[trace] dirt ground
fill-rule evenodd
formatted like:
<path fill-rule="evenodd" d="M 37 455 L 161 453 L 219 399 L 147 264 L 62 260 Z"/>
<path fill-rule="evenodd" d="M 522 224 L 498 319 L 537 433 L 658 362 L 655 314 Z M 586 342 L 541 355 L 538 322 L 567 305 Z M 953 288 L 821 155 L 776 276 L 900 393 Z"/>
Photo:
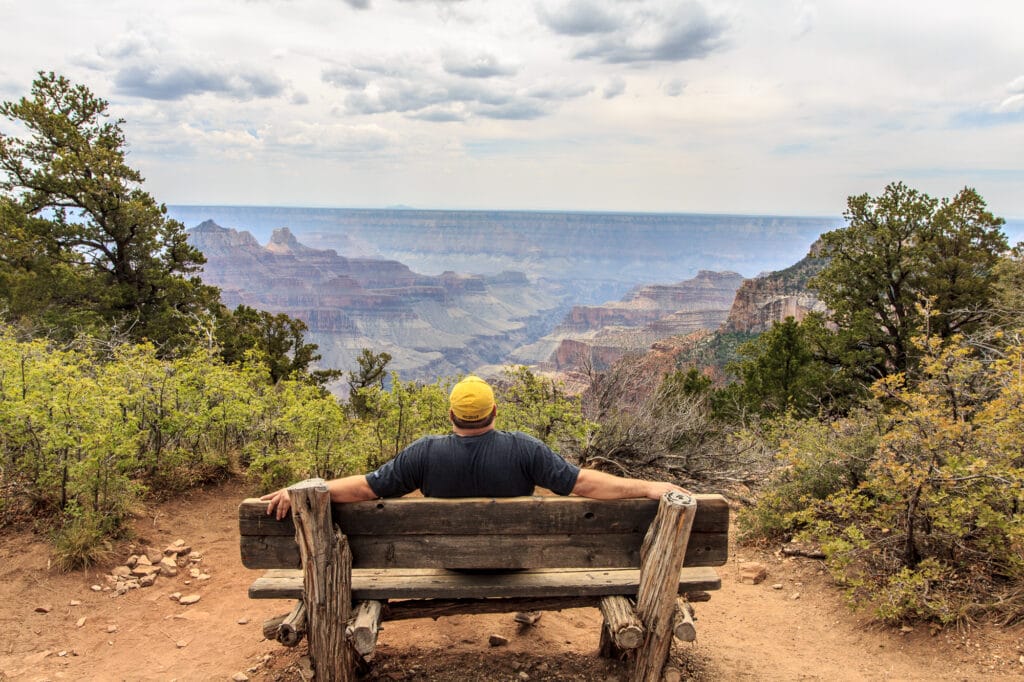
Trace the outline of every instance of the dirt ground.
<path fill-rule="evenodd" d="M 305 644 L 290 650 L 262 639 L 262 620 L 289 610 L 287 602 L 248 600 L 245 588 L 259 574 L 240 566 L 236 506 L 248 492 L 236 481 L 213 490 L 197 491 L 149 509 L 137 522 L 135 545 L 161 549 L 180 538 L 203 556 L 198 566 L 210 579 L 191 579 L 186 569 L 175 578 L 159 578 L 154 586 L 115 596 L 111 590 L 93 591 L 92 586 L 110 587 L 104 576 L 114 564 L 80 573 L 62 574 L 48 567 L 49 548 L 37 535 L 7 530 L 0 539 L 0 680 L 232 680 L 300 680 L 309 678 L 302 659 Z M 721 571 L 724 586 L 709 602 L 697 604 L 697 643 L 677 646 L 673 655 L 690 680 L 959 680 L 1024 678 L 1024 628 L 1005 630 L 987 627 L 939 631 L 920 625 L 909 632 L 867 624 L 863 617 L 850 612 L 813 559 L 786 559 L 740 547 Z M 504 681 L 563 680 L 611 682 L 627 678 L 623 665 L 596 657 L 600 617 L 596 608 L 545 613 L 536 625 L 524 628 L 503 614 L 386 623 L 368 680 Z M 760 585 L 740 584 L 737 578 L 743 561 L 767 563 L 770 576 Z M 198 603 L 187 606 L 168 598 L 174 592 L 200 595 Z M 509 638 L 509 644 L 495 649 L 488 644 L 491 633 Z M 132 551 L 126 546 L 116 547 L 120 564 Z"/>

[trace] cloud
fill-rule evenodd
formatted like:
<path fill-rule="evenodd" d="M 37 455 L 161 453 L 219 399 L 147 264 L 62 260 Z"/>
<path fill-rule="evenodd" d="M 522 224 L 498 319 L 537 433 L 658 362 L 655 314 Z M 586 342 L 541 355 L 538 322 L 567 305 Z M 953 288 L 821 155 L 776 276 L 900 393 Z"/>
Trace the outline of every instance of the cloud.
<path fill-rule="evenodd" d="M 1005 93 L 998 101 L 994 99 L 984 103 L 974 108 L 958 112 L 953 117 L 951 122 L 954 127 L 963 128 L 983 128 L 1024 122 L 1024 75 L 1010 82 L 1005 88 Z"/>
<path fill-rule="evenodd" d="M 685 82 L 678 78 L 675 78 L 666 83 L 663 89 L 665 94 L 670 97 L 677 97 L 682 94 L 686 87 Z"/>
<path fill-rule="evenodd" d="M 144 63 L 125 66 L 116 71 L 114 78 L 115 87 L 122 93 L 143 98 L 161 100 L 179 100 L 191 95 L 210 93 L 230 96 L 237 99 L 265 98 L 280 95 L 285 87 L 284 82 L 272 74 L 243 69 L 236 70 L 206 66 L 176 65 Z"/>
<path fill-rule="evenodd" d="M 297 150 L 310 154 L 320 154 L 328 156 L 340 153 L 371 153 L 378 152 L 393 145 L 396 139 L 394 134 L 376 125 L 349 125 L 341 123 L 328 124 L 316 122 L 301 122 L 297 121 L 269 128 L 264 135 L 266 147 L 277 149 L 289 154 Z"/>
<path fill-rule="evenodd" d="M 343 88 L 364 88 L 368 82 L 367 76 L 359 70 L 351 67 L 332 67 L 323 71 L 321 78 L 323 82 Z"/>
<path fill-rule="evenodd" d="M 309 103 L 310 99 L 305 93 L 296 91 L 292 93 L 289 101 L 293 104 L 298 105 L 305 105 Z"/>
<path fill-rule="evenodd" d="M 1021 76 L 1010 83 L 1007 87 L 1008 96 L 1002 100 L 996 108 L 996 112 L 1024 112 L 1024 76 Z"/>
<path fill-rule="evenodd" d="M 810 3 L 805 2 L 800 5 L 798 14 L 793 27 L 793 38 L 799 38 L 811 32 L 814 28 L 817 22 L 817 7 Z"/>
<path fill-rule="evenodd" d="M 533 120 L 545 116 L 550 113 L 541 102 L 522 100 L 498 106 L 489 105 L 480 107 L 474 112 L 478 115 L 486 118 L 506 120 Z"/>
<path fill-rule="evenodd" d="M 615 31 L 619 26 L 619 21 L 595 3 L 588 0 L 571 0 L 560 7 L 550 9 L 538 4 L 537 13 L 540 21 L 558 34 L 573 36 L 583 36 L 608 33 Z"/>
<path fill-rule="evenodd" d="M 554 82 L 550 83 L 543 83 L 532 87 L 526 91 L 527 96 L 540 99 L 552 101 L 561 101 L 578 98 L 584 96 L 593 92 L 594 87 L 588 84 L 580 83 Z"/>
<path fill-rule="evenodd" d="M 283 94 L 286 88 L 285 82 L 271 71 L 238 64 L 219 63 L 206 60 L 200 55 L 184 55 L 172 46 L 160 43 L 147 34 L 133 31 L 125 33 L 98 47 L 94 53 L 75 55 L 73 61 L 93 70 L 111 73 L 115 88 L 121 94 L 159 101 L 180 100 L 190 96 L 209 93 L 239 100 L 276 97 Z"/>
<path fill-rule="evenodd" d="M 344 2 L 355 9 L 367 9 L 371 6 L 369 0 L 344 0 Z"/>
<path fill-rule="evenodd" d="M 576 37 L 584 43 L 573 52 L 573 58 L 616 64 L 639 64 L 655 62 L 678 62 L 705 57 L 722 45 L 728 25 L 724 19 L 711 16 L 702 4 L 693 0 L 665 7 L 660 3 L 645 1 L 615 4 L 612 14 L 588 0 L 573 0 L 557 9 L 551 10 L 538 7 L 538 19 L 556 33 Z"/>
<path fill-rule="evenodd" d="M 606 85 L 602 93 L 603 99 L 613 99 L 623 94 L 626 89 L 626 81 L 621 77 L 615 75 Z"/>
<path fill-rule="evenodd" d="M 491 54 L 481 53 L 472 56 L 464 54 L 448 52 L 442 57 L 442 65 L 445 71 L 450 74 L 470 78 L 487 78 L 512 75 L 516 74 L 516 67 L 500 63 L 497 57 Z"/>
<path fill-rule="evenodd" d="M 541 82 L 530 87 L 517 87 L 507 79 L 490 77 L 512 69 L 486 53 L 468 57 L 450 52 L 442 55 L 438 63 L 400 56 L 331 67 L 323 72 L 322 80 L 346 92 L 343 101 L 345 114 L 370 116 L 395 112 L 411 119 L 435 122 L 460 122 L 475 117 L 508 120 L 531 120 L 552 114 L 554 103 L 584 96 L 594 90 L 587 84 L 570 81 Z"/>
<path fill-rule="evenodd" d="M 620 34 L 604 37 L 577 51 L 574 56 L 580 59 L 594 59 L 612 64 L 662 62 L 678 62 L 705 57 L 721 45 L 725 28 L 724 22 L 711 18 L 699 5 L 692 5 L 692 10 L 664 20 L 653 26 L 645 26 L 632 31 L 627 35 Z"/>
<path fill-rule="evenodd" d="M 414 112 L 408 115 L 409 118 L 433 122 L 462 122 L 467 119 L 467 115 L 465 111 L 461 111 L 453 107 L 431 107 Z"/>

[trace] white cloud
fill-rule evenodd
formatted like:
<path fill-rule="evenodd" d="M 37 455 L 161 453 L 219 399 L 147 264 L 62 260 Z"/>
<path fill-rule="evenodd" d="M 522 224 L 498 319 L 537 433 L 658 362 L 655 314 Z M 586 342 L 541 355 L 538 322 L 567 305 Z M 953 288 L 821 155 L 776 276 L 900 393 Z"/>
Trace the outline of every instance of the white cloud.
<path fill-rule="evenodd" d="M 111 3 L 36 0 L 6 14 L 0 29 L 6 55 L 0 66 L 0 96 L 11 100 L 25 94 L 38 69 L 59 71 L 111 101 L 111 114 L 125 118 L 130 154 L 160 201 L 183 203 L 220 195 L 235 202 L 373 205 L 375 200 L 429 206 L 474 205 L 531 208 L 838 213 L 849 194 L 876 191 L 898 178 L 941 197 L 967 184 L 977 187 L 997 215 L 1024 216 L 1024 163 L 1006 150 L 1024 148 L 1024 42 L 1018 38 L 1024 10 L 1020 0 L 987 0 L 982 5 L 955 0 L 788 0 L 772 3 L 756 0 L 469 0 L 459 2 L 375 0 L 205 1 L 116 0 Z"/>

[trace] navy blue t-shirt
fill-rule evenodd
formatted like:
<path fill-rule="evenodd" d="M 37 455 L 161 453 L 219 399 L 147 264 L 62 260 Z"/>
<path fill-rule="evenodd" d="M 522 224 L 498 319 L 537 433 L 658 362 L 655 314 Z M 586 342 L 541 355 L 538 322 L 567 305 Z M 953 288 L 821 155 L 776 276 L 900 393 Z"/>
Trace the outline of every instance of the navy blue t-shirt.
<path fill-rule="evenodd" d="M 424 437 L 411 444 L 390 461 L 365 477 L 369 485 L 378 497 L 398 497 L 419 488 L 425 496 L 444 498 L 471 497 L 506 497 L 532 495 L 535 486 L 544 487 L 559 495 L 568 495 L 575 486 L 580 469 L 555 453 L 541 441 L 525 433 L 492 430 L 482 435 L 465 437 L 454 434 Z"/>

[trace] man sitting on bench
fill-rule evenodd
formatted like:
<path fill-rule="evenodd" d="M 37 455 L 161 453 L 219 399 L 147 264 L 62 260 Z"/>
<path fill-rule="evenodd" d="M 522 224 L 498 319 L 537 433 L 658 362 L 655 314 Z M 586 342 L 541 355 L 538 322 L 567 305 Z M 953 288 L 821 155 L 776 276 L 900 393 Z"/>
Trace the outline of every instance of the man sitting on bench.
<path fill-rule="evenodd" d="M 562 458 L 541 441 L 522 432 L 497 430 L 494 425 L 497 409 L 492 388 L 482 379 L 471 375 L 456 384 L 451 391 L 449 417 L 452 423 L 452 434 L 423 437 L 411 444 L 390 461 L 371 473 L 334 479 L 327 483 L 332 502 L 353 502 L 401 496 L 418 489 L 426 496 L 443 498 L 528 496 L 533 494 L 535 485 L 544 487 L 559 495 L 573 494 L 596 499 L 648 498 L 659 499 L 668 491 L 688 492 L 676 484 L 621 477 L 590 469 L 581 469 Z M 291 509 L 287 488 L 260 497 L 268 502 L 267 512 L 282 520 Z"/>

